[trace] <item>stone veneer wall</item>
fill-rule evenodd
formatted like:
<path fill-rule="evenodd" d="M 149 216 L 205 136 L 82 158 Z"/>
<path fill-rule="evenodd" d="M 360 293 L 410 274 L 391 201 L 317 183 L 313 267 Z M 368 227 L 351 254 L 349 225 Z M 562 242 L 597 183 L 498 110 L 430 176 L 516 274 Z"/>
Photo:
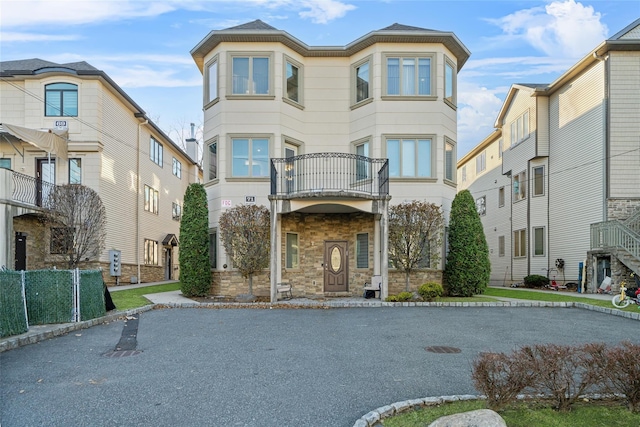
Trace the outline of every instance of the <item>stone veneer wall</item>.
<path fill-rule="evenodd" d="M 31 215 L 24 215 L 13 218 L 14 236 L 11 237 L 11 253 L 14 264 L 15 262 L 15 233 L 21 232 L 27 234 L 26 263 L 27 270 L 31 270 L 44 269 L 48 267 L 45 261 L 49 251 L 47 245 L 49 241 L 45 236 L 46 228 L 42 222 L 35 216 Z M 10 269 L 15 269 L 15 264 L 6 267 Z"/>
<path fill-rule="evenodd" d="M 618 220 L 623 221 L 628 218 L 638 209 L 640 209 L 640 199 L 608 199 L 607 204 L 607 214 L 609 220 Z"/>
<path fill-rule="evenodd" d="M 317 299 L 334 296 L 362 296 L 364 292 L 364 284 L 370 282 L 373 274 L 374 215 L 365 213 L 337 214 L 318 214 L 292 213 L 281 216 L 282 281 L 290 282 L 293 287 L 292 292 L 294 297 Z M 349 257 L 348 266 L 348 292 L 335 294 L 324 292 L 324 271 L 323 266 L 324 244 L 325 240 L 344 240 L 348 242 Z M 248 293 L 248 279 L 242 277 L 237 270 L 212 271 L 211 294 L 231 298 Z M 356 268 L 356 235 L 360 233 L 369 233 L 369 268 L 363 269 Z M 286 269 L 286 233 L 297 233 L 299 246 L 299 269 Z M 422 284 L 431 280 L 442 284 L 442 271 L 430 269 L 415 270 L 411 277 L 410 286 L 413 292 Z M 253 277 L 253 295 L 269 297 L 270 293 L 270 273 L 267 269 Z M 405 276 L 403 271 L 389 270 L 389 294 L 396 294 L 405 290 Z"/>

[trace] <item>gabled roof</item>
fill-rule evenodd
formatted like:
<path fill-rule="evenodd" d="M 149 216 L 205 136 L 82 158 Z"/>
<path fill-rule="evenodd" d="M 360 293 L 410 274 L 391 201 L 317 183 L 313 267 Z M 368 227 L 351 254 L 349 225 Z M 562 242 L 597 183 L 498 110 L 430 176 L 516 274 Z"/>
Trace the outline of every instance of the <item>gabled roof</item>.
<path fill-rule="evenodd" d="M 640 19 L 637 19 L 622 30 L 603 42 L 564 73 L 553 82 L 544 84 L 513 84 L 507 95 L 496 120 L 494 126 L 498 128 L 508 109 L 513 98 L 518 90 L 529 90 L 532 96 L 549 96 L 564 85 L 569 81 L 577 76 L 596 62 L 604 59 L 608 52 L 613 51 L 640 51 Z"/>
<path fill-rule="evenodd" d="M 241 42 L 248 43 L 277 42 L 286 46 L 305 57 L 348 57 L 376 43 L 386 42 L 391 43 L 435 43 L 442 44 L 454 54 L 457 60 L 458 71 L 460 71 L 470 55 L 469 51 L 457 37 L 454 33 L 433 30 L 404 25 L 396 23 L 380 30 L 373 31 L 358 39 L 344 46 L 309 46 L 283 30 L 279 30 L 259 20 L 221 30 L 213 30 L 206 36 L 191 50 L 191 55 L 202 73 L 204 66 L 204 57 L 219 44 L 225 42 Z"/>
<path fill-rule="evenodd" d="M 149 120 L 149 124 L 154 130 L 158 134 L 168 142 L 194 164 L 196 164 L 195 160 L 190 158 L 188 154 L 180 147 L 153 122 L 146 116 L 146 112 L 120 87 L 103 71 L 99 70 L 88 63 L 83 61 L 79 62 L 60 64 L 36 58 L 29 59 L 6 61 L 0 61 L 0 77 L 7 78 L 22 78 L 26 76 L 37 76 L 45 73 L 68 74 L 81 77 L 92 77 L 103 80 L 112 90 L 120 100 L 127 104 L 132 111 L 134 116 L 141 121 Z"/>

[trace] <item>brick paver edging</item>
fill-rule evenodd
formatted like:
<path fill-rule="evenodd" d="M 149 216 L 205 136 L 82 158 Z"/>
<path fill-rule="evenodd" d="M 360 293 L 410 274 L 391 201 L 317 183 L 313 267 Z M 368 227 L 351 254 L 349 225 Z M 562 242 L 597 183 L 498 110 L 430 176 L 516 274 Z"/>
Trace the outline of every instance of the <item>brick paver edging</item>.
<path fill-rule="evenodd" d="M 223 302 L 201 303 L 175 303 L 153 304 L 125 311 L 118 311 L 99 318 L 73 323 L 63 324 L 46 331 L 33 334 L 25 334 L 0 340 L 0 353 L 9 350 L 48 339 L 92 326 L 117 320 L 123 317 L 140 313 L 154 309 L 167 308 L 233 309 L 247 308 L 256 309 L 292 309 L 313 308 L 317 309 L 383 307 L 544 307 L 567 308 L 579 308 L 627 318 L 640 321 L 640 313 L 627 312 L 611 308 L 600 307 L 578 302 L 513 301 L 487 302 L 403 302 L 365 301 L 355 301 L 343 302 L 335 300 L 318 302 L 314 301 L 299 301 L 291 300 L 275 303 L 233 303 Z"/>

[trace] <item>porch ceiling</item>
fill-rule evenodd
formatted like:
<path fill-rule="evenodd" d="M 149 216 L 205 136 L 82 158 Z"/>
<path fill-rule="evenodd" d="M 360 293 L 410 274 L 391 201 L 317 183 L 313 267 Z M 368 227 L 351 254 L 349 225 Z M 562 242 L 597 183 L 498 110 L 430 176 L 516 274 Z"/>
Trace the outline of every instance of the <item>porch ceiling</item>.
<path fill-rule="evenodd" d="M 311 213 L 352 213 L 362 211 L 352 206 L 337 204 L 314 204 L 316 205 L 307 206 L 296 211 L 298 212 Z"/>

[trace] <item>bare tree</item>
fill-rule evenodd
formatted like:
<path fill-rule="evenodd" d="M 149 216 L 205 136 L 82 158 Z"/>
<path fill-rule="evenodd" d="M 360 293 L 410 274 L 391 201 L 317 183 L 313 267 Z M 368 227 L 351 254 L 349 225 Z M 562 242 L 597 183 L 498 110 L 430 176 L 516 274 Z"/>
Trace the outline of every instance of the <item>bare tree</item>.
<path fill-rule="evenodd" d="M 389 259 L 396 268 L 405 271 L 405 289 L 409 292 L 409 281 L 410 273 L 418 268 L 426 268 L 435 265 L 439 262 L 444 223 L 444 218 L 440 207 L 430 202 L 413 201 L 389 207 Z"/>
<path fill-rule="evenodd" d="M 219 222 L 222 243 L 227 254 L 232 258 L 234 267 L 238 269 L 244 277 L 249 278 L 249 294 L 253 296 L 253 274 L 268 267 L 270 258 L 270 213 L 266 207 L 253 205 L 238 205 L 222 213 Z"/>
<path fill-rule="evenodd" d="M 106 227 L 106 211 L 99 195 L 93 190 L 86 186 L 75 184 L 66 184 L 55 187 L 47 198 L 46 204 L 47 210 L 44 220 L 51 228 L 52 247 L 57 253 L 62 254 L 67 258 L 68 268 L 77 268 L 81 261 L 92 260 L 98 260 L 99 256 L 105 245 Z"/>

